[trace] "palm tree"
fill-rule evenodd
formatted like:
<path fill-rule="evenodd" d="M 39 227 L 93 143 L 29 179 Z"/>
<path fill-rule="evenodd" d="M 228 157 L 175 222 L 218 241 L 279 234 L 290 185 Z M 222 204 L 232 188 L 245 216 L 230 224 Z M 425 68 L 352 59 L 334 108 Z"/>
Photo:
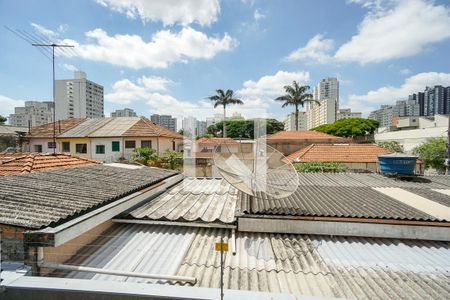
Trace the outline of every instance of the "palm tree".
<path fill-rule="evenodd" d="M 223 133 L 223 137 L 226 137 L 226 106 L 229 105 L 234 104 L 238 104 L 242 105 L 243 101 L 237 98 L 234 98 L 234 94 L 233 90 L 228 89 L 225 93 L 223 89 L 217 89 L 216 91 L 217 95 L 210 96 L 206 98 L 208 99 L 215 102 L 214 104 L 214 108 L 218 107 L 218 106 L 222 105 L 224 110 Z"/>
<path fill-rule="evenodd" d="M 286 93 L 285 95 L 278 97 L 274 100 L 284 102 L 282 106 L 283 108 L 290 105 L 295 106 L 295 121 L 296 131 L 298 131 L 298 118 L 299 106 L 304 107 L 304 104 L 308 102 L 317 103 L 320 105 L 319 101 L 314 99 L 312 94 L 307 92 L 310 90 L 310 87 L 306 85 L 304 86 L 299 86 L 298 82 L 293 81 L 292 85 L 287 85 L 283 87 Z"/>

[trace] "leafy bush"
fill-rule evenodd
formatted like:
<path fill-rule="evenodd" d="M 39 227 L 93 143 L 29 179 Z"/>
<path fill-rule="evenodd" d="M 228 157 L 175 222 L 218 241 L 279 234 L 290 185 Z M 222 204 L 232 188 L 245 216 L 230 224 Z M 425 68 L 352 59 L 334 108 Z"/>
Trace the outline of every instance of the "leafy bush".
<path fill-rule="evenodd" d="M 312 129 L 312 130 L 333 135 L 343 137 L 349 137 L 364 136 L 369 134 L 373 134 L 378 127 L 379 126 L 379 122 L 370 119 L 356 118 L 350 118 L 346 119 L 342 119 L 337 121 L 332 124 L 325 124 Z"/>
<path fill-rule="evenodd" d="M 447 140 L 444 138 L 432 138 L 413 149 L 413 153 L 420 159 L 424 161 L 427 169 L 431 167 L 441 172 L 445 170 L 444 162 L 447 157 Z"/>
<path fill-rule="evenodd" d="M 336 173 L 345 172 L 348 170 L 345 164 L 334 162 L 307 162 L 303 163 L 298 163 L 294 165 L 295 169 L 299 172 L 305 173 L 322 172 Z"/>
<path fill-rule="evenodd" d="M 174 151 L 168 150 L 167 149 L 164 153 L 163 159 L 164 163 L 163 162 L 163 167 L 167 168 L 174 169 L 182 164 L 182 154 L 183 153 Z"/>
<path fill-rule="evenodd" d="M 148 165 L 151 160 L 156 158 L 157 157 L 154 149 L 150 148 L 137 148 L 134 150 L 133 159 L 135 161 L 141 163 L 145 165 Z"/>
<path fill-rule="evenodd" d="M 403 146 L 397 142 L 395 141 L 385 141 L 376 143 L 376 145 L 383 148 L 391 152 L 398 153 L 403 153 L 404 151 Z"/>

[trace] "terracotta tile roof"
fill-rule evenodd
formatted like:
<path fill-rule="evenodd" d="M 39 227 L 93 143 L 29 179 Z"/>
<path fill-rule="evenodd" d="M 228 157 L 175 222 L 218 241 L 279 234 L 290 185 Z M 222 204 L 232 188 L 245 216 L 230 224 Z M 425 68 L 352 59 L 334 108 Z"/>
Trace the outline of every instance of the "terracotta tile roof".
<path fill-rule="evenodd" d="M 281 131 L 266 137 L 267 141 L 276 140 L 316 140 L 321 141 L 329 140 L 333 142 L 347 142 L 351 141 L 345 138 L 344 138 L 331 135 L 319 132 L 313 131 L 303 131 Z"/>
<path fill-rule="evenodd" d="M 158 125 L 144 118 L 143 117 L 121 135 L 123 136 L 142 137 L 159 136 L 172 138 L 179 139 L 183 139 L 182 135 L 168 129 L 164 127 Z"/>
<path fill-rule="evenodd" d="M 298 161 L 303 162 L 321 161 L 319 162 L 339 162 L 350 163 L 354 162 L 356 163 L 377 162 L 378 158 L 378 155 L 391 153 L 391 152 L 381 147 L 371 144 L 313 144 L 293 153 L 286 158 L 292 162 Z"/>
<path fill-rule="evenodd" d="M 7 176 L 27 173 L 42 172 L 58 169 L 85 166 L 97 164 L 99 163 L 96 161 L 61 153 L 57 153 L 54 155 L 51 153 L 21 153 L 20 156 L 17 152 L 13 157 L 9 154 L 0 154 L 0 176 Z"/>
<path fill-rule="evenodd" d="M 57 135 L 63 133 L 80 124 L 86 120 L 86 118 L 71 118 L 69 119 L 61 120 L 56 122 L 56 131 Z M 29 136 L 27 137 L 45 137 L 45 138 L 54 136 L 53 135 L 54 123 L 52 122 L 53 123 L 43 124 L 45 125 L 36 126 L 31 128 L 31 133 L 27 135 Z"/>
<path fill-rule="evenodd" d="M 221 144 L 238 145 L 239 143 L 231 138 L 208 138 L 205 137 L 201 138 L 196 141 L 198 144 L 207 145 L 213 145 L 213 146 Z"/>

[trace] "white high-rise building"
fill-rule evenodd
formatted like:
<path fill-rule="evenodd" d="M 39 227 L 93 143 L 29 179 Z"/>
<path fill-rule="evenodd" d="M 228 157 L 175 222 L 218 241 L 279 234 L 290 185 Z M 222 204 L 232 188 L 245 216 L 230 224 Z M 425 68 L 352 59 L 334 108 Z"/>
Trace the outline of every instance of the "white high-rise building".
<path fill-rule="evenodd" d="M 177 119 L 173 117 L 171 116 L 173 115 L 164 115 L 154 114 L 150 116 L 152 122 L 156 124 L 164 127 L 169 129 L 173 131 L 177 131 Z"/>
<path fill-rule="evenodd" d="M 284 130 L 287 131 L 296 131 L 295 120 L 295 112 L 293 112 L 289 114 L 288 115 L 284 121 Z M 300 111 L 298 114 L 298 129 L 299 131 L 303 130 L 307 130 L 307 116 L 306 112 Z"/>
<path fill-rule="evenodd" d="M 339 81 L 334 77 L 328 77 L 321 80 L 313 90 L 313 95 L 314 99 L 320 101 L 320 105 L 315 103 L 308 103 L 306 107 L 307 107 L 307 128 L 308 130 L 324 124 L 330 124 L 335 122 L 337 118 L 337 111 L 339 108 Z"/>
<path fill-rule="evenodd" d="M 338 109 L 336 120 L 352 118 L 360 118 L 362 117 L 362 113 L 360 112 L 352 112 L 350 108 L 347 108 L 343 109 Z"/>
<path fill-rule="evenodd" d="M 128 108 L 123 108 L 125 109 L 119 109 L 114 112 L 111 112 L 110 116 L 113 117 L 135 117 L 137 116 L 136 112 L 132 109 Z"/>
<path fill-rule="evenodd" d="M 32 127 L 42 125 L 53 122 L 53 112 L 54 106 L 53 102 L 26 101 L 24 107 L 15 107 L 15 114 L 10 114 L 9 119 L 10 125 L 20 127 Z"/>
<path fill-rule="evenodd" d="M 86 79 L 86 73 L 79 71 L 74 71 L 74 79 L 58 80 L 55 81 L 55 98 L 56 120 L 61 120 L 69 118 L 99 118 L 104 117 L 104 97 L 103 86 Z"/>

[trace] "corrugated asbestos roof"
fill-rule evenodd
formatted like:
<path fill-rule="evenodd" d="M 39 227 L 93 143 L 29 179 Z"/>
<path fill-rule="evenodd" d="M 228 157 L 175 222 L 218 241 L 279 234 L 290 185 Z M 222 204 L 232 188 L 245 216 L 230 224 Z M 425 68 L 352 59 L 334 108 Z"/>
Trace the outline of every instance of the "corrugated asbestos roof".
<path fill-rule="evenodd" d="M 112 121 L 112 118 L 94 118 L 92 119 L 88 119 L 84 122 L 70 129 L 57 137 L 60 138 L 72 138 L 79 137 L 81 138 L 89 136 L 89 134 L 100 128 L 105 125 L 111 121 Z"/>
<path fill-rule="evenodd" d="M 7 125 L 0 125 L 0 136 L 4 136 L 17 135 L 18 132 L 22 133 L 26 133 L 28 132 L 28 128 L 26 127 L 19 127 Z"/>
<path fill-rule="evenodd" d="M 241 213 L 277 215 L 319 216 L 334 217 L 379 218 L 388 219 L 438 221 L 438 219 L 373 189 L 377 187 L 391 187 L 402 188 L 444 205 L 450 206 L 450 196 L 433 191 L 433 189 L 450 189 L 450 176 L 423 176 L 411 181 L 399 180 L 375 174 L 329 173 L 299 173 L 299 186 L 292 196 L 281 199 L 274 199 L 260 194 L 257 199 L 240 192 L 240 202 L 237 206 L 241 209 Z"/>
<path fill-rule="evenodd" d="M 60 120 L 55 123 L 56 128 L 56 135 L 63 133 L 80 124 L 87 120 L 86 118 L 68 118 L 70 119 Z M 27 137 L 35 137 L 33 138 L 43 137 L 45 138 L 52 137 L 54 132 L 54 122 L 38 126 L 36 126 L 31 128 L 31 133 Z"/>
<path fill-rule="evenodd" d="M 90 133 L 89 137 L 116 137 L 121 136 L 130 128 L 141 119 L 138 117 L 118 117 L 113 119 L 102 127 Z"/>
<path fill-rule="evenodd" d="M 177 173 L 169 170 L 153 168 L 147 168 L 132 170 L 100 165 L 79 168 L 65 169 L 43 173 L 36 173 L 4 177 L 0 177 L 0 224 L 4 224 L 36 229 L 51 225 L 51 227 L 78 216 L 86 212 L 140 190 Z"/>
<path fill-rule="evenodd" d="M 131 212 L 128 217 L 139 219 L 165 220 L 176 221 L 193 221 L 214 222 L 231 223 L 235 221 L 235 214 L 237 198 L 237 191 L 223 179 L 199 179 L 187 178 L 171 190 L 148 203 Z"/>
<path fill-rule="evenodd" d="M 450 243 L 388 239 L 356 238 L 277 234 L 251 233 L 236 233 L 236 256 L 229 252 L 225 253 L 224 288 L 229 289 L 291 293 L 313 296 L 364 299 L 448 299 L 450 295 Z M 96 240 L 82 249 L 67 263 L 78 265 L 157 274 L 191 276 L 196 277 L 198 281 L 195 286 L 218 288 L 220 280 L 220 253 L 215 251 L 214 244 L 222 236 L 230 243 L 230 232 L 222 229 L 116 224 Z M 56 272 L 54 276 L 67 276 L 73 278 L 85 278 L 102 280 L 155 282 L 151 280 L 75 272 L 66 273 Z"/>

